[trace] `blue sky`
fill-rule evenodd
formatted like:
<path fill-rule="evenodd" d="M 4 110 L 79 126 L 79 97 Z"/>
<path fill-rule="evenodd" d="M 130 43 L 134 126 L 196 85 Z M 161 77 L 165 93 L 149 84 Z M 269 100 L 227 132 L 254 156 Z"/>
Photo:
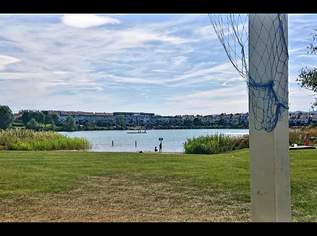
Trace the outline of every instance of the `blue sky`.
<path fill-rule="evenodd" d="M 126 111 L 142 111 L 165 115 L 186 114 L 204 114 L 247 112 L 248 106 L 246 83 L 230 64 L 210 24 L 208 15 L 187 14 L 167 15 L 140 15 L 136 14 L 122 15 L 0 15 L 0 103 L 9 105 L 14 112 L 23 109 L 43 109 L 76 110 L 101 112 Z M 290 55 L 289 74 L 290 110 L 309 110 L 314 97 L 310 91 L 300 88 L 295 81 L 302 66 L 317 67 L 317 56 L 307 54 L 307 45 L 311 42 L 313 29 L 317 27 L 317 15 L 297 15 L 289 15 L 289 51 Z"/>

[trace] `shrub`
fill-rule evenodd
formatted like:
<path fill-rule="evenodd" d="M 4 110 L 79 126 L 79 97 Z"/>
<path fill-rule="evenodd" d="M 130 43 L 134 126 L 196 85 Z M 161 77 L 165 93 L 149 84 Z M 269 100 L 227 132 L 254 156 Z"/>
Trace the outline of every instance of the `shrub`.
<path fill-rule="evenodd" d="M 303 127 L 305 128 L 290 130 L 289 135 L 289 143 L 290 145 L 294 144 L 303 145 L 304 143 L 304 138 L 306 134 L 309 137 L 317 137 L 317 128 L 311 127 L 307 128 Z M 313 140 L 309 142 L 313 145 L 317 145 L 317 139 Z"/>
<path fill-rule="evenodd" d="M 13 121 L 13 115 L 11 109 L 7 106 L 0 106 L 0 129 L 6 129 L 10 127 Z"/>
<path fill-rule="evenodd" d="M 236 150 L 244 148 L 248 148 L 249 144 L 249 142 L 248 135 L 241 136 L 235 137 L 222 134 L 216 134 L 214 135 L 206 136 L 202 136 L 194 138 L 187 139 L 187 140 L 184 145 L 185 153 L 190 154 L 213 154 Z"/>
<path fill-rule="evenodd" d="M 76 124 L 74 118 L 70 116 L 68 116 L 64 122 L 63 125 L 64 129 L 68 131 L 72 131 L 76 130 Z"/>
<path fill-rule="evenodd" d="M 90 144 L 86 139 L 80 138 L 71 138 L 55 132 L 49 131 L 43 132 L 45 131 L 37 132 L 32 130 L 22 129 L 12 129 L 4 131 L 0 131 L 0 149 L 15 150 L 50 150 L 85 150 L 90 148 Z"/>
<path fill-rule="evenodd" d="M 33 118 L 28 122 L 27 123 L 26 127 L 29 129 L 36 130 L 38 130 L 40 126 L 38 122 Z"/>

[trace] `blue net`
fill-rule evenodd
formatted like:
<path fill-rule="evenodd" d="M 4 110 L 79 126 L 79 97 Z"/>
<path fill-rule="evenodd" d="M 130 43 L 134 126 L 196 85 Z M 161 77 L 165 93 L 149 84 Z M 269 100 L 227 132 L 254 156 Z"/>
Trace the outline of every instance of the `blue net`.
<path fill-rule="evenodd" d="M 249 22 L 247 14 L 209 14 L 211 24 L 230 61 L 235 68 L 246 81 L 249 89 L 249 111 L 252 115 L 255 129 L 270 132 L 275 128 L 277 123 L 285 111 L 288 110 L 288 72 L 287 68 L 288 60 L 288 51 L 286 35 L 287 35 L 287 14 L 261 14 L 261 16 L 253 15 Z M 249 55 L 252 60 L 248 60 Z"/>

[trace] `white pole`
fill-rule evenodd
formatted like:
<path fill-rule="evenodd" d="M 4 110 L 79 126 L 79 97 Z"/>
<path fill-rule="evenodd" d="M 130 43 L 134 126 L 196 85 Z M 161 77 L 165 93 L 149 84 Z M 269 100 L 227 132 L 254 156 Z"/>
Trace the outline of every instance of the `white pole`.
<path fill-rule="evenodd" d="M 249 121 L 250 143 L 251 181 L 251 212 L 253 221 L 269 222 L 287 221 L 291 221 L 290 198 L 290 182 L 289 169 L 288 146 L 289 129 L 288 128 L 288 111 L 285 111 L 272 132 L 267 132 L 263 130 L 257 130 L 255 126 L 256 118 L 251 111 L 253 105 L 263 103 L 259 98 L 256 93 L 251 93 L 252 88 L 249 88 Z M 274 38 L 279 26 L 277 23 L 278 14 L 249 14 L 249 74 L 254 81 L 263 83 L 272 80 L 272 72 L 277 68 L 272 68 L 275 63 L 268 63 L 272 58 L 269 54 L 273 52 L 269 50 L 275 50 L 278 42 Z M 281 92 L 278 96 L 283 96 L 284 100 L 288 102 L 288 63 L 279 65 L 277 70 L 282 72 L 279 79 L 283 82 Z M 284 26 L 285 38 L 287 43 L 287 15 L 282 15 L 282 21 Z"/>

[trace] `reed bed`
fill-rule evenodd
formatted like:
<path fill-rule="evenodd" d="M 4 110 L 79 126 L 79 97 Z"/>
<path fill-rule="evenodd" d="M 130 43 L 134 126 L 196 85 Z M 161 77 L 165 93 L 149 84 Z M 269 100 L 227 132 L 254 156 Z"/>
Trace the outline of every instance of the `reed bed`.
<path fill-rule="evenodd" d="M 43 131 L 37 132 L 32 130 L 24 129 L 12 129 L 8 130 L 0 130 L 0 150 L 9 150 L 38 151 L 61 150 L 85 150 L 90 148 L 90 144 L 86 139 L 80 138 L 75 138 L 67 137 L 61 134 L 55 132 L 49 131 Z"/>
<path fill-rule="evenodd" d="M 203 136 L 187 139 L 187 140 L 184 145 L 185 153 L 190 154 L 213 154 L 226 152 L 234 150 L 236 150 L 249 147 L 248 135 L 240 136 L 230 136 L 222 134 L 214 134 L 216 135 Z"/>

